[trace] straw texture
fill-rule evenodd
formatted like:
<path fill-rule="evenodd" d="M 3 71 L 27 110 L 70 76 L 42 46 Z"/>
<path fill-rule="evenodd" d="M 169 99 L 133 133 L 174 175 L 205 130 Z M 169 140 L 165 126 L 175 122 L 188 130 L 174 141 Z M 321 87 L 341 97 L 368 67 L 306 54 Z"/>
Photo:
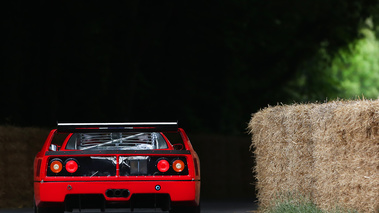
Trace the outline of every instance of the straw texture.
<path fill-rule="evenodd" d="M 8 126 L 0 126 L 0 208 L 22 208 L 31 206 L 33 202 L 33 163 L 34 157 L 41 148 L 49 132 L 46 130 L 38 128 L 23 128 Z"/>
<path fill-rule="evenodd" d="M 359 100 L 357 101 L 336 101 L 320 104 L 306 104 L 280 105 L 273 107 L 269 107 L 258 112 L 253 115 L 249 124 L 249 129 L 252 136 L 252 143 L 251 148 L 256 156 L 256 166 L 254 171 L 257 179 L 257 194 L 261 208 L 267 208 L 278 196 L 289 192 L 299 194 L 304 198 L 311 200 L 324 210 L 329 210 L 339 207 L 355 209 L 361 212 L 379 212 L 379 100 Z"/>

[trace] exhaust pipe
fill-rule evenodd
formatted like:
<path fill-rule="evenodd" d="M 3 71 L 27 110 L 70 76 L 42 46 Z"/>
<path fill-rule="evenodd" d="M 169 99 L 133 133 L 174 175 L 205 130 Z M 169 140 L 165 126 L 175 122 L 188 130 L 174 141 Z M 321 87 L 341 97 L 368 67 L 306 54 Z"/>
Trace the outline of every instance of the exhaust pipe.
<path fill-rule="evenodd" d="M 122 197 L 126 198 L 129 197 L 130 193 L 129 190 L 125 189 L 108 189 L 105 194 L 106 194 L 106 196 L 111 198 L 114 197 Z"/>
<path fill-rule="evenodd" d="M 108 189 L 106 192 L 106 196 L 109 197 L 114 197 L 114 190 L 112 189 Z"/>

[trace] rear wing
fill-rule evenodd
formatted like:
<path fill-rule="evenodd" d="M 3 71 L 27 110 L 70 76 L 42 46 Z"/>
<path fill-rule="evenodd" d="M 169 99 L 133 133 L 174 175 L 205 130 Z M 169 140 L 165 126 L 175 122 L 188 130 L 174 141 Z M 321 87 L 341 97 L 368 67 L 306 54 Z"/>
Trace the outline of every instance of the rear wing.
<path fill-rule="evenodd" d="M 178 122 L 127 122 L 125 123 L 57 123 L 57 131 L 61 133 L 73 133 L 78 132 L 82 133 L 93 132 L 174 132 L 178 131 Z"/>

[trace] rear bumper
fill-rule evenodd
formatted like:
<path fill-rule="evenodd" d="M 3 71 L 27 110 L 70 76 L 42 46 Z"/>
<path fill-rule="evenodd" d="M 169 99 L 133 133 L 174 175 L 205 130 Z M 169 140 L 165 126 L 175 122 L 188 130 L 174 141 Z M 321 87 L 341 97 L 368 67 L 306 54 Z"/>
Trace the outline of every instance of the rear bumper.
<path fill-rule="evenodd" d="M 69 181 L 65 182 L 34 182 L 34 190 L 36 205 L 39 206 L 45 203 L 64 203 L 65 199 L 67 195 L 92 194 L 100 194 L 104 196 L 106 202 L 128 202 L 132 196 L 136 194 L 167 194 L 170 196 L 171 202 L 175 202 L 182 203 L 180 202 L 192 203 L 195 205 L 199 205 L 200 193 L 200 181 L 102 181 L 96 182 L 82 181 L 84 182 L 76 181 Z M 107 189 L 126 189 L 130 193 L 128 197 L 108 197 L 106 193 Z"/>

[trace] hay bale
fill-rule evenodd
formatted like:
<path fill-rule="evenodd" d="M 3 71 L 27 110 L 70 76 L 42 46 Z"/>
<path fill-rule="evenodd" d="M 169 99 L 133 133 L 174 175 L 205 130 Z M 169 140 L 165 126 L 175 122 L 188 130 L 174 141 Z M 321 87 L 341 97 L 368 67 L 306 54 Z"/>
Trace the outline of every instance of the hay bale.
<path fill-rule="evenodd" d="M 315 202 L 323 209 L 329 209 L 333 208 L 333 204 L 359 210 L 363 212 L 374 212 L 379 210 L 379 139 L 378 131 L 379 126 L 379 101 L 365 101 L 359 101 L 343 102 L 343 105 L 334 106 L 334 109 L 329 111 L 329 116 L 326 116 L 314 136 L 316 138 L 315 153 L 315 177 L 318 190 L 315 193 Z"/>
<path fill-rule="evenodd" d="M 284 105 L 269 107 L 254 114 L 249 124 L 249 128 L 252 135 L 252 145 L 256 159 L 256 166 L 255 170 L 257 180 L 258 198 L 262 208 L 268 207 L 278 194 L 292 192 L 311 200 L 323 209 L 330 210 L 338 206 L 355 209 L 364 212 L 376 212 L 379 208 L 379 101 L 360 100 L 362 101 L 337 101 L 321 104 L 306 104 Z"/>
<path fill-rule="evenodd" d="M 276 197 L 279 192 L 285 192 L 290 191 L 297 192 L 310 197 L 313 180 L 311 175 L 313 162 L 312 151 L 313 147 L 310 135 L 311 125 L 308 112 L 314 105 L 294 105 L 292 106 L 280 106 L 269 108 L 258 113 L 253 117 L 249 124 L 252 134 L 254 153 L 256 157 L 256 165 L 255 169 L 256 177 L 258 182 L 257 187 L 258 192 L 257 196 L 262 207 L 267 207 L 271 204 L 272 198 Z"/>
<path fill-rule="evenodd" d="M 5 174 L 4 172 L 0 172 L 0 206 L 1 208 L 2 204 L 1 200 L 4 200 L 5 196 L 4 185 L 3 185 L 5 182 Z M 4 143 L 2 143 L 0 142 L 0 171 L 4 171 L 5 165 L 3 159 L 1 157 L 2 153 L 1 150 L 5 149 L 4 148 Z"/>
<path fill-rule="evenodd" d="M 32 128 L 30 127 L 24 128 L 9 126 L 0 126 L 0 181 L 1 185 L 0 190 L 0 208 L 10 208 L 31 207 L 33 198 L 33 165 L 34 157 L 42 146 L 48 134 L 48 130 L 37 128 Z"/>

